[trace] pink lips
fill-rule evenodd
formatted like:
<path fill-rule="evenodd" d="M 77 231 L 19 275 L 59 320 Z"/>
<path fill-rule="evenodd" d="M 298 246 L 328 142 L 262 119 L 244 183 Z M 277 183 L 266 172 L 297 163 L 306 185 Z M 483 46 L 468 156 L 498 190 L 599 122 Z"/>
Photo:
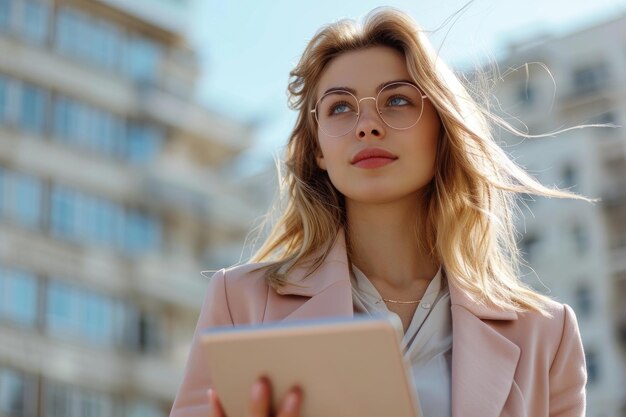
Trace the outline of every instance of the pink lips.
<path fill-rule="evenodd" d="M 398 157 L 390 152 L 380 148 L 366 148 L 359 152 L 352 158 L 351 162 L 352 164 L 361 168 L 375 168 L 383 166 L 395 161 Z"/>

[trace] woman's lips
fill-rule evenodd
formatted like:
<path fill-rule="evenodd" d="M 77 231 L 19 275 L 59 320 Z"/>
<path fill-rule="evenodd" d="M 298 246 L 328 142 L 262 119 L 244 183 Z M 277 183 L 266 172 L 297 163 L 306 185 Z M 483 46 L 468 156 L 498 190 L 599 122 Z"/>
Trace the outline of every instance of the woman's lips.
<path fill-rule="evenodd" d="M 356 167 L 369 169 L 381 167 L 389 164 L 397 160 L 393 158 L 381 157 L 372 157 L 370 158 L 363 159 L 353 164 Z"/>
<path fill-rule="evenodd" d="M 397 156 L 383 148 L 375 147 L 369 147 L 362 150 L 352 157 L 351 163 L 355 166 L 362 168 L 377 168 L 391 163 L 397 159 Z"/>

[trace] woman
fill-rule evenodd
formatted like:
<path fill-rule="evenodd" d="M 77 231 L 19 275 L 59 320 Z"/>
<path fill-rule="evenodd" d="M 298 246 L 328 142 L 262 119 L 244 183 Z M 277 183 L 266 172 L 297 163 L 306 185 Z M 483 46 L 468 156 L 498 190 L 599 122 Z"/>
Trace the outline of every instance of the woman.
<path fill-rule="evenodd" d="M 586 375 L 583 349 L 573 309 L 534 292 L 518 279 L 519 254 L 514 237 L 513 214 L 516 194 L 527 193 L 546 196 L 584 198 L 544 187 L 513 163 L 495 143 L 490 131 L 490 121 L 522 134 L 478 105 L 429 45 L 423 33 L 408 16 L 394 9 L 383 8 L 372 11 L 361 26 L 346 20 L 326 26 L 309 43 L 288 84 L 292 106 L 300 113 L 286 150 L 285 205 L 280 218 L 251 263 L 219 271 L 212 277 L 199 320 L 184 377 L 171 416 L 225 416 L 202 361 L 197 332 L 208 327 L 370 313 L 387 310 L 399 315 L 405 331 L 403 346 L 414 375 L 424 417 L 569 416 L 584 416 Z M 274 408 L 280 417 L 297 416 L 307 394 L 295 386 L 280 404 L 270 404 L 271 381 L 261 378 L 251 390 L 250 416 L 269 416 Z"/>

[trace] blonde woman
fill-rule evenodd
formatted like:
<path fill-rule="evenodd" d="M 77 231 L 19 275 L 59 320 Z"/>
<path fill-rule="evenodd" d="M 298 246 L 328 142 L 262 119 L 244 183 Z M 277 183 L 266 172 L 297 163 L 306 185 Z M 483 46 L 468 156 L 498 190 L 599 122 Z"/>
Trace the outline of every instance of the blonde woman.
<path fill-rule="evenodd" d="M 584 416 L 586 369 L 579 331 L 573 309 L 537 293 L 519 280 L 519 254 L 514 237 L 513 215 L 516 194 L 525 193 L 557 197 L 584 198 L 540 185 L 509 159 L 495 143 L 490 130 L 492 122 L 507 125 L 477 104 L 452 72 L 434 52 L 422 31 L 407 15 L 395 9 L 379 8 L 368 14 L 361 26 L 348 19 L 323 27 L 310 42 L 293 72 L 289 87 L 292 106 L 299 114 L 286 150 L 282 213 L 264 244 L 248 264 L 220 270 L 211 279 L 196 330 L 183 381 L 170 416 L 225 416 L 203 363 L 197 333 L 212 326 L 248 324 L 390 311 L 398 315 L 404 326 L 403 347 L 416 382 L 416 388 L 424 417 Z M 295 386 L 279 404 L 270 404 L 271 381 L 259 379 L 249 394 L 249 416 L 297 417 L 306 392 Z"/>

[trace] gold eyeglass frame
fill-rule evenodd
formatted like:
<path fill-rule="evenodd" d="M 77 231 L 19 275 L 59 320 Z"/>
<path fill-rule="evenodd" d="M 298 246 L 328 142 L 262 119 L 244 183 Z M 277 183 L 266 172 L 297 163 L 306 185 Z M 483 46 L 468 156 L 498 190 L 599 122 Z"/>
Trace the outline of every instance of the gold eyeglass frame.
<path fill-rule="evenodd" d="M 320 129 L 329 137 L 339 137 L 344 136 L 352 131 L 357 125 L 360 118 L 360 102 L 367 99 L 371 99 L 375 101 L 376 110 L 383 123 L 393 129 L 398 130 L 406 130 L 415 126 L 420 120 L 422 116 L 424 108 L 424 99 L 429 97 L 421 91 L 417 86 L 411 83 L 401 81 L 388 84 L 379 91 L 376 97 L 369 96 L 359 99 L 352 93 L 346 90 L 334 90 L 325 94 L 318 99 L 314 108 L 310 110 L 310 113 L 314 113 L 315 119 Z M 420 114 L 415 122 L 411 126 L 403 128 L 396 128 L 385 121 L 378 106 L 378 99 L 381 93 L 387 88 L 395 85 L 408 85 L 416 89 L 420 94 L 422 105 L 420 109 Z M 346 93 L 353 97 L 357 103 L 357 116 L 353 126 L 344 133 L 337 135 L 330 135 L 322 128 L 319 121 L 317 109 L 322 99 L 328 95 L 338 93 L 336 92 Z"/>

